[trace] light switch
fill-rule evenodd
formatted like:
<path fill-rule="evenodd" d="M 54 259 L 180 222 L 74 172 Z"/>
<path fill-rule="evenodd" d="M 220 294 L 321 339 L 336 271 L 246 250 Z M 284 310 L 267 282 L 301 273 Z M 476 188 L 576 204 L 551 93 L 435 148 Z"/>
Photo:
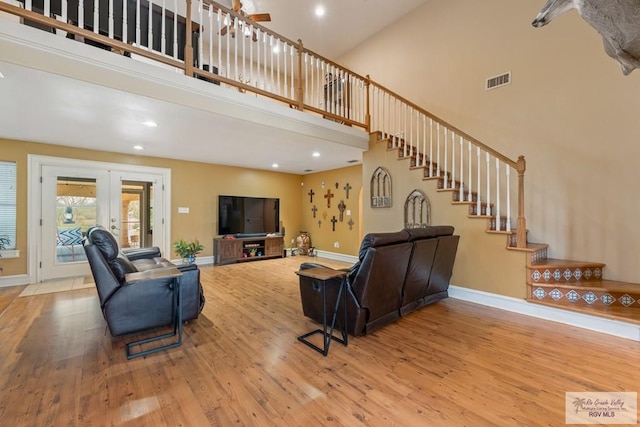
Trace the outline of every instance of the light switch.
<path fill-rule="evenodd" d="M 351 211 L 347 209 L 346 211 L 346 215 L 349 216 L 351 215 Z"/>
<path fill-rule="evenodd" d="M 178 213 L 187 214 L 189 213 L 189 207 L 178 207 Z"/>

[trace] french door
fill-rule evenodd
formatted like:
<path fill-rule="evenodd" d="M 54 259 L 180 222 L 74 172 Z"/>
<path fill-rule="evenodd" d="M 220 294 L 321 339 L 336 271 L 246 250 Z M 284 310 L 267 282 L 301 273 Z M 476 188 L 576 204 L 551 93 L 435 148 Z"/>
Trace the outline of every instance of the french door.
<path fill-rule="evenodd" d="M 73 165 L 44 163 L 40 165 L 40 198 L 39 227 L 36 276 L 38 281 L 67 277 L 87 275 L 91 273 L 83 248 L 82 241 L 88 228 L 96 224 L 104 225 L 113 234 L 121 248 L 157 246 L 164 251 L 167 246 L 166 238 L 169 234 L 164 220 L 167 202 L 165 198 L 166 173 L 156 173 L 152 170 L 138 171 L 125 170 L 128 165 L 120 165 L 123 171 L 94 161 L 89 168 L 84 161 Z"/>

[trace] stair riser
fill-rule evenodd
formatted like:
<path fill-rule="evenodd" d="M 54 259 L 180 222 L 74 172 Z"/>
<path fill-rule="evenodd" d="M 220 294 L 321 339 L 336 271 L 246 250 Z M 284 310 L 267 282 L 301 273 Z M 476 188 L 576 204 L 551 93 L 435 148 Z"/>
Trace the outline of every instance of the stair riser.
<path fill-rule="evenodd" d="M 560 306 L 583 307 L 624 307 L 628 309 L 637 309 L 640 316 L 640 292 L 619 292 L 607 290 L 588 290 L 577 288 L 565 289 L 532 285 L 529 288 L 529 298 L 536 301 L 548 303 Z"/>
<path fill-rule="evenodd" d="M 574 267 L 570 268 L 566 267 L 559 267 L 552 269 L 545 268 L 541 269 L 537 268 L 533 267 L 528 267 L 527 284 L 545 284 L 560 283 L 558 284 L 582 281 L 596 281 L 602 279 L 602 268 L 578 267 Z"/>

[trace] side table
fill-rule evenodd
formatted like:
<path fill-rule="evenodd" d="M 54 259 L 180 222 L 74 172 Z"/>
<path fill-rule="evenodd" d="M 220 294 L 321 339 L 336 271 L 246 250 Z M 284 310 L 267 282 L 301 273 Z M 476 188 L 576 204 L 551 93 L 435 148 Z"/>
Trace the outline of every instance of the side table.
<path fill-rule="evenodd" d="M 309 278 L 320 285 L 322 292 L 323 328 L 309 332 L 298 337 L 298 340 L 327 357 L 331 341 L 334 340 L 346 346 L 348 345 L 347 320 L 347 298 L 348 274 L 346 271 L 334 270 L 329 268 L 317 267 L 296 271 L 297 275 Z M 341 279 L 336 299 L 333 306 L 331 324 L 328 326 L 327 317 L 327 311 L 326 290 L 327 282 L 337 278 Z M 338 309 L 341 297 L 343 297 L 344 308 L 343 317 L 343 322 L 338 321 L 341 327 L 342 339 L 333 336 L 335 325 L 337 319 Z M 306 339 L 314 334 L 322 334 L 323 338 L 323 347 L 321 348 Z"/>

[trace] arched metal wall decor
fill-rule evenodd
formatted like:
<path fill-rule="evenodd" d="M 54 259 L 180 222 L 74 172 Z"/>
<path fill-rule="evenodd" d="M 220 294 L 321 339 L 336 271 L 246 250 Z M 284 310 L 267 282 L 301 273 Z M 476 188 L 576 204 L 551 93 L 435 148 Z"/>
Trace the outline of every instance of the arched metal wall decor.
<path fill-rule="evenodd" d="M 405 202 L 404 224 L 405 228 L 423 228 L 430 225 L 430 202 L 424 193 L 417 189 L 410 193 Z"/>
<path fill-rule="evenodd" d="M 371 208 L 382 208 L 391 207 L 392 203 L 392 192 L 391 177 L 388 171 L 382 167 L 378 167 L 374 172 L 371 178 L 370 188 L 371 200 Z"/>

